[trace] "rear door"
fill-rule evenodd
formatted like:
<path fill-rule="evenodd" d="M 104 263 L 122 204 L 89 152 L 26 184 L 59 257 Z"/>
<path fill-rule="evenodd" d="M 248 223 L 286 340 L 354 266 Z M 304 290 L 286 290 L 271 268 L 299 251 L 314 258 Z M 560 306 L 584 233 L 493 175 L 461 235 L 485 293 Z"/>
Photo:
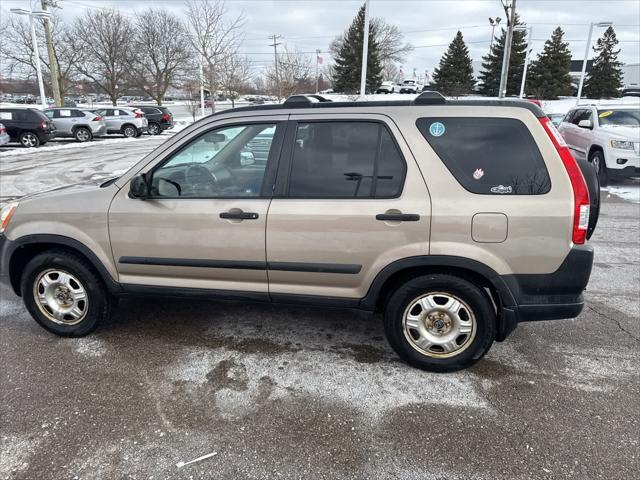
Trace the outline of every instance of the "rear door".
<path fill-rule="evenodd" d="M 395 124 L 384 116 L 331 114 L 320 119 L 313 115 L 292 115 L 279 167 L 275 194 L 269 209 L 267 227 L 267 254 L 270 294 L 274 300 L 296 301 L 296 296 L 339 297 L 353 303 L 366 295 L 369 287 L 378 272 L 394 260 L 411 256 L 428 254 L 428 245 L 431 207 L 428 191 L 412 156 Z"/>

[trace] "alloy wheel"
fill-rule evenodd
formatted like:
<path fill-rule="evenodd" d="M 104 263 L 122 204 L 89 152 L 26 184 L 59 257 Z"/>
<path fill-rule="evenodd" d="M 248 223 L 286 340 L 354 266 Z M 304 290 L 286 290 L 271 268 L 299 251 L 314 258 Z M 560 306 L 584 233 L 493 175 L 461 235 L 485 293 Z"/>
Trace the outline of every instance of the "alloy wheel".
<path fill-rule="evenodd" d="M 82 283 L 73 275 L 66 271 L 55 269 L 47 269 L 37 276 L 33 285 L 33 295 L 36 304 L 45 317 L 56 324 L 71 326 L 80 323 L 86 316 L 88 309 L 88 295 Z"/>

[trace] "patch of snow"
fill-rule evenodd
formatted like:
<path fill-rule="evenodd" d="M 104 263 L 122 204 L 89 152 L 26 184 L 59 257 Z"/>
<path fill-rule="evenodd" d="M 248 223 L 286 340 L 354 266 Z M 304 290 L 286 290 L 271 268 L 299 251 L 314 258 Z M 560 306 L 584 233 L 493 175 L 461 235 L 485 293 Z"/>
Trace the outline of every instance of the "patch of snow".
<path fill-rule="evenodd" d="M 619 197 L 627 201 L 634 203 L 640 204 L 640 186 L 639 182 L 634 184 L 622 185 L 617 185 L 613 186 L 603 187 L 602 190 Z"/>
<path fill-rule="evenodd" d="M 101 340 L 95 337 L 88 337 L 86 338 L 80 338 L 71 340 L 75 347 L 75 351 L 80 354 L 84 356 L 96 358 L 101 357 L 107 352 L 106 344 Z"/>
<path fill-rule="evenodd" d="M 25 436 L 3 435 L 0 439 L 0 478 L 18 478 L 18 472 L 25 470 L 29 466 L 28 462 L 38 442 L 31 438 Z"/>

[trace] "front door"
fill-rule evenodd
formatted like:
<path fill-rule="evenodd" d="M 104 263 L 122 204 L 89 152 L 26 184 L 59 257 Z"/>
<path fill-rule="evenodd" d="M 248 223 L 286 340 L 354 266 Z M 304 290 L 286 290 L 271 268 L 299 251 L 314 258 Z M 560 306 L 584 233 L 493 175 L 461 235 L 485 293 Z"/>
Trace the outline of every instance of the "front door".
<path fill-rule="evenodd" d="M 175 146 L 160 160 L 142 169 L 151 187 L 149 199 L 129 199 L 127 186 L 114 199 L 109 212 L 109 225 L 113 255 L 121 284 L 261 292 L 268 296 L 265 247 L 265 231 L 268 208 L 272 192 L 274 174 L 269 173 L 279 153 L 282 116 L 243 119 L 240 123 L 205 126 Z"/>
<path fill-rule="evenodd" d="M 292 115 L 279 168 L 275 194 L 268 213 L 267 234 L 267 253 L 270 293 L 274 300 L 295 301 L 297 295 L 321 297 L 338 297 L 350 301 L 364 297 L 372 281 L 382 268 L 401 258 L 428 254 L 431 207 L 427 188 L 415 161 L 396 125 L 385 116 L 332 114 L 319 120 L 313 115 Z"/>

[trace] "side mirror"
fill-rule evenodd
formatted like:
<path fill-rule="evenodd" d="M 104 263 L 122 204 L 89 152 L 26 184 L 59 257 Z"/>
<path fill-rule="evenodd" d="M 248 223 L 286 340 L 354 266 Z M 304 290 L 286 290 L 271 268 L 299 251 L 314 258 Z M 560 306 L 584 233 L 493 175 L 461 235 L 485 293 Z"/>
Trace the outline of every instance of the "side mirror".
<path fill-rule="evenodd" d="M 249 166 L 254 164 L 255 162 L 255 158 L 253 152 L 244 151 L 240 153 L 240 165 L 243 166 Z"/>
<path fill-rule="evenodd" d="M 578 124 L 579 127 L 582 128 L 591 129 L 593 128 L 593 124 L 592 120 L 584 119 L 586 120 L 580 120 Z"/>
<path fill-rule="evenodd" d="M 130 182 L 129 198 L 145 199 L 149 197 L 149 187 L 145 174 L 135 176 Z"/>

